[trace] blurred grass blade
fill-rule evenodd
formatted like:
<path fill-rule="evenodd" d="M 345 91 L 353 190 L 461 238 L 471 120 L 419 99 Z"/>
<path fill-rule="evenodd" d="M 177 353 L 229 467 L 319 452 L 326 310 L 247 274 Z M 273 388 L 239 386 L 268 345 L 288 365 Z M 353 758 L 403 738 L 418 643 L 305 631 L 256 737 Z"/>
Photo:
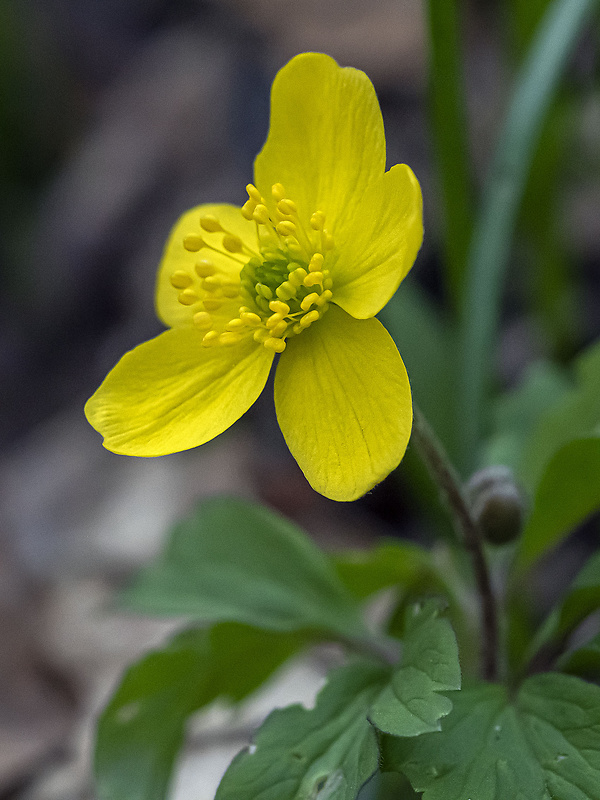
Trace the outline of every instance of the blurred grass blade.
<path fill-rule="evenodd" d="M 446 289 L 455 306 L 459 308 L 473 217 L 471 189 L 468 164 L 465 105 L 464 100 L 457 0 L 428 0 L 427 5 L 430 50 L 429 55 L 429 100 L 436 159 L 441 188 L 445 233 Z"/>
<path fill-rule="evenodd" d="M 597 5 L 597 0 L 554 0 L 543 18 L 517 79 L 516 86 L 500 136 L 470 247 L 464 297 L 461 334 L 461 366 L 459 396 L 459 420 L 465 449 L 462 460 L 462 467 L 468 471 L 475 467 L 491 366 L 494 334 L 497 326 L 503 279 L 508 262 L 514 225 L 529 171 L 546 113 L 551 103 L 563 69 L 587 17 Z"/>

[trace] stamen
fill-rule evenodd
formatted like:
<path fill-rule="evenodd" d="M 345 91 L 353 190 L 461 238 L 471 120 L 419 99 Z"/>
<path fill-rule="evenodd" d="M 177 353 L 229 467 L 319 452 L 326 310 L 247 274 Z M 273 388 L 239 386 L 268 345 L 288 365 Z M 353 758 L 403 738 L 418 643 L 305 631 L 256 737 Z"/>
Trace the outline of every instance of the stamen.
<path fill-rule="evenodd" d="M 284 320 L 279 322 L 269 330 L 272 337 L 279 338 L 283 336 L 286 331 L 288 327 L 288 323 Z"/>
<path fill-rule="evenodd" d="M 241 209 L 242 216 L 246 219 L 250 221 L 253 219 L 253 215 L 257 204 L 253 199 L 249 199 L 249 200 L 245 202 Z"/>
<path fill-rule="evenodd" d="M 196 327 L 206 330 L 212 327 L 213 321 L 211 315 L 206 312 L 202 311 L 196 313 L 193 318 L 193 322 Z"/>
<path fill-rule="evenodd" d="M 202 342 L 203 346 L 208 347 L 216 345 L 219 337 L 219 333 L 214 330 L 209 330 L 204 336 Z"/>
<path fill-rule="evenodd" d="M 317 211 L 312 214 L 310 220 L 310 224 L 314 231 L 322 231 L 324 226 L 325 218 L 325 214 L 321 211 Z"/>
<path fill-rule="evenodd" d="M 261 203 L 262 197 L 260 193 L 256 187 L 251 183 L 246 185 L 246 190 L 250 198 L 257 203 Z"/>
<path fill-rule="evenodd" d="M 316 272 L 321 271 L 323 266 L 324 258 L 323 254 L 319 252 L 314 253 L 310 260 L 309 265 L 309 272 Z"/>
<path fill-rule="evenodd" d="M 289 281 L 284 281 L 276 290 L 276 294 L 279 299 L 283 301 L 287 301 L 295 298 L 297 290 L 295 286 Z"/>
<path fill-rule="evenodd" d="M 199 301 L 199 297 L 191 288 L 185 288 L 178 296 L 178 300 L 181 304 L 186 306 L 190 306 L 194 304 Z"/>
<path fill-rule="evenodd" d="M 220 309 L 222 305 L 222 301 L 218 299 L 211 297 L 207 297 L 203 299 L 203 304 L 206 310 L 210 312 L 211 311 L 216 311 Z"/>
<path fill-rule="evenodd" d="M 285 350 L 286 346 L 286 342 L 279 338 L 269 337 L 262 343 L 265 348 L 273 350 L 274 352 L 281 353 Z"/>
<path fill-rule="evenodd" d="M 280 222 L 276 225 L 276 229 L 279 234 L 283 236 L 293 236 L 296 232 L 296 226 L 293 222 L 286 220 Z"/>
<path fill-rule="evenodd" d="M 250 327 L 255 327 L 261 324 L 262 321 L 260 316 L 255 313 L 247 311 L 242 311 L 240 308 L 240 317 L 244 323 Z"/>
<path fill-rule="evenodd" d="M 219 343 L 226 346 L 230 346 L 238 343 L 242 340 L 242 335 L 238 333 L 226 331 L 219 335 Z"/>
<path fill-rule="evenodd" d="M 286 303 L 282 302 L 278 300 L 273 300 L 269 303 L 269 307 L 273 312 L 282 314 L 283 316 L 287 316 L 290 312 L 290 306 Z"/>
<path fill-rule="evenodd" d="M 311 272 L 303 279 L 303 283 L 305 287 L 310 287 L 314 286 L 323 282 L 323 272 Z"/>
<path fill-rule="evenodd" d="M 255 208 L 253 215 L 253 218 L 257 223 L 269 226 L 272 226 L 272 224 L 267 207 L 260 202 Z"/>
<path fill-rule="evenodd" d="M 320 318 L 320 314 L 318 310 L 313 310 L 304 315 L 301 319 L 300 324 L 302 328 L 308 328 L 312 323 L 316 321 Z"/>
<path fill-rule="evenodd" d="M 238 331 L 245 327 L 242 318 L 234 318 L 227 323 L 226 327 L 226 331 Z"/>
<path fill-rule="evenodd" d="M 254 340 L 259 343 L 263 343 L 270 335 L 268 331 L 264 328 L 260 328 L 255 331 L 253 336 Z"/>
<path fill-rule="evenodd" d="M 267 319 L 266 324 L 267 328 L 273 328 L 280 322 L 284 319 L 284 315 L 279 313 L 274 313 Z"/>
<path fill-rule="evenodd" d="M 170 279 L 171 285 L 175 288 L 180 289 L 184 289 L 190 286 L 193 282 L 193 278 L 186 272 L 182 270 L 177 270 L 171 275 Z"/>
<path fill-rule="evenodd" d="M 222 242 L 224 249 L 231 253 L 238 253 L 242 252 L 243 246 L 242 240 L 237 236 L 233 234 L 227 233 L 223 236 Z"/>
<path fill-rule="evenodd" d="M 302 311 L 308 312 L 313 304 L 318 303 L 320 296 L 318 293 L 314 292 L 305 297 L 300 304 Z"/>
<path fill-rule="evenodd" d="M 289 278 L 288 279 L 291 284 L 298 287 L 301 285 L 308 274 L 304 268 L 300 267 L 289 274 Z"/>
<path fill-rule="evenodd" d="M 215 274 L 217 270 L 213 262 L 207 259 L 201 259 L 195 263 L 195 270 L 198 276 L 202 278 L 206 278 Z"/>
<path fill-rule="evenodd" d="M 285 189 L 281 183 L 277 183 L 272 186 L 272 196 L 275 201 L 281 201 L 285 196 Z"/>
<path fill-rule="evenodd" d="M 332 250 L 334 246 L 334 241 L 333 237 L 330 233 L 323 229 L 321 238 L 322 240 L 322 249 L 326 251 Z"/>
<path fill-rule="evenodd" d="M 279 201 L 277 205 L 277 211 L 284 216 L 289 216 L 297 214 L 297 206 L 291 199 L 285 198 Z"/>
<path fill-rule="evenodd" d="M 218 219 L 213 215 L 206 215 L 200 219 L 200 225 L 202 229 L 208 232 L 218 232 L 223 230 L 223 229 Z"/>
<path fill-rule="evenodd" d="M 189 233 L 184 237 L 183 241 L 183 245 L 185 249 L 191 252 L 196 252 L 202 249 L 205 245 L 204 241 L 200 235 L 195 233 Z"/>

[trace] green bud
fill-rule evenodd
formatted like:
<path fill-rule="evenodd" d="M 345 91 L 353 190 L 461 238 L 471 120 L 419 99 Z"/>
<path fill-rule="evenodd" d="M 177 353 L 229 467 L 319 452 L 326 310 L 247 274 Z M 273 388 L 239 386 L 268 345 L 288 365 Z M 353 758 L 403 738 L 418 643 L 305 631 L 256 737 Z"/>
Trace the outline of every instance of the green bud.
<path fill-rule="evenodd" d="M 515 540 L 522 532 L 524 513 L 524 503 L 522 494 L 515 482 L 512 471 L 504 466 L 492 466 L 481 470 L 473 474 L 466 486 L 466 491 L 473 515 L 486 542 L 496 545 L 505 545 Z"/>

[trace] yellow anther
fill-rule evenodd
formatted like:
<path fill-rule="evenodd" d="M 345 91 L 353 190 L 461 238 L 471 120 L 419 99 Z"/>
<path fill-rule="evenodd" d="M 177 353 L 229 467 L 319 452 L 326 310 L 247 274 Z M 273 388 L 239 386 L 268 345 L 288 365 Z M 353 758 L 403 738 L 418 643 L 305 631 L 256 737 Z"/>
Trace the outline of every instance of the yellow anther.
<path fill-rule="evenodd" d="M 239 285 L 230 283 L 222 285 L 222 292 L 224 296 L 231 299 L 237 297 L 239 293 Z"/>
<path fill-rule="evenodd" d="M 226 327 L 226 331 L 239 331 L 244 328 L 244 323 L 241 318 L 234 318 L 227 323 Z"/>
<path fill-rule="evenodd" d="M 308 274 L 304 268 L 299 267 L 289 274 L 288 281 L 293 285 L 299 287 L 302 283 Z"/>
<path fill-rule="evenodd" d="M 206 278 L 215 274 L 217 270 L 213 262 L 207 259 L 201 259 L 196 262 L 195 266 L 195 270 L 198 276 L 202 278 Z"/>
<path fill-rule="evenodd" d="M 205 309 L 210 312 L 212 311 L 216 311 L 222 307 L 222 301 L 216 298 L 211 297 L 207 297 L 203 299 L 203 304 Z"/>
<path fill-rule="evenodd" d="M 322 306 L 331 300 L 333 294 L 330 290 L 326 290 L 321 293 L 316 302 L 318 306 Z"/>
<path fill-rule="evenodd" d="M 255 327 L 261 324 L 261 317 L 257 314 L 252 312 L 246 311 L 240 311 L 240 317 L 244 323 L 250 327 Z"/>
<path fill-rule="evenodd" d="M 303 284 L 307 287 L 311 287 L 323 282 L 323 273 L 318 271 L 309 273 L 303 280 Z"/>
<path fill-rule="evenodd" d="M 243 247 L 242 241 L 239 237 L 232 234 L 226 233 L 223 237 L 223 246 L 226 251 L 233 253 L 238 253 L 242 251 Z"/>
<path fill-rule="evenodd" d="M 269 331 L 263 328 L 259 328 L 254 333 L 253 337 L 256 342 L 263 343 L 270 335 Z"/>
<path fill-rule="evenodd" d="M 213 215 L 207 215 L 200 218 L 200 225 L 202 229 L 208 232 L 218 232 L 223 230 L 223 229 L 218 219 Z"/>
<path fill-rule="evenodd" d="M 323 229 L 322 236 L 322 246 L 324 250 L 332 250 L 334 246 L 334 241 L 333 236 L 329 233 Z"/>
<path fill-rule="evenodd" d="M 302 317 L 300 321 L 300 325 L 304 328 L 309 327 L 313 322 L 317 321 L 320 317 L 320 311 L 314 310 L 309 312 Z"/>
<path fill-rule="evenodd" d="M 213 321 L 211 315 L 206 312 L 202 311 L 196 313 L 193 318 L 193 323 L 197 328 L 206 330 L 212 327 Z"/>
<path fill-rule="evenodd" d="M 253 218 L 257 223 L 261 224 L 268 225 L 272 224 L 267 207 L 263 204 L 259 203 L 256 207 L 253 213 Z"/>
<path fill-rule="evenodd" d="M 288 323 L 284 320 L 279 322 L 272 328 L 270 330 L 271 337 L 277 338 L 282 336 L 286 332 L 288 327 Z"/>
<path fill-rule="evenodd" d="M 285 196 L 285 189 L 281 183 L 277 183 L 273 185 L 271 190 L 273 199 L 276 201 L 281 201 Z"/>
<path fill-rule="evenodd" d="M 267 300 L 271 300 L 273 297 L 273 293 L 271 289 L 266 285 L 258 282 L 255 286 L 255 290 L 257 294 L 262 296 Z"/>
<path fill-rule="evenodd" d="M 312 214 L 310 220 L 310 224 L 313 230 L 319 231 L 323 229 L 324 224 L 325 220 L 325 214 L 321 211 L 317 211 Z"/>
<path fill-rule="evenodd" d="M 204 279 L 201 285 L 204 290 L 209 292 L 213 292 L 220 288 L 221 284 L 221 276 L 217 275 L 211 275 Z"/>
<path fill-rule="evenodd" d="M 288 281 L 284 281 L 276 290 L 276 295 L 280 300 L 285 301 L 292 299 L 296 294 L 296 287 Z"/>
<path fill-rule="evenodd" d="M 191 252 L 196 252 L 200 250 L 204 246 L 204 242 L 202 238 L 199 234 L 193 233 L 189 233 L 184 237 L 183 241 L 183 245 L 185 249 Z"/>
<path fill-rule="evenodd" d="M 175 288 L 180 289 L 184 289 L 190 286 L 193 282 L 193 278 L 186 272 L 182 270 L 177 270 L 171 275 L 170 279 L 171 285 Z"/>
<path fill-rule="evenodd" d="M 262 199 L 261 195 L 257 188 L 251 183 L 246 186 L 246 190 L 248 194 L 250 199 L 254 200 L 256 203 L 260 203 Z"/>
<path fill-rule="evenodd" d="M 323 288 L 327 290 L 330 290 L 333 286 L 333 280 L 330 278 L 325 278 L 323 284 Z"/>
<path fill-rule="evenodd" d="M 269 307 L 271 311 L 282 314 L 284 317 L 290 313 L 290 306 L 286 303 L 279 300 L 273 300 L 269 302 Z"/>
<path fill-rule="evenodd" d="M 283 236 L 293 236 L 296 232 L 296 225 L 290 221 L 285 220 L 277 223 L 276 229 L 279 234 Z"/>
<path fill-rule="evenodd" d="M 218 332 L 214 330 L 209 330 L 204 336 L 202 342 L 203 346 L 208 347 L 217 344 L 219 336 Z"/>
<path fill-rule="evenodd" d="M 294 236 L 290 236 L 285 238 L 285 244 L 288 251 L 292 254 L 299 255 L 303 255 L 304 251 L 298 240 Z"/>
<path fill-rule="evenodd" d="M 320 297 L 318 293 L 314 292 L 309 294 L 304 298 L 300 304 L 301 309 L 306 312 L 309 311 L 313 304 L 318 303 Z"/>
<path fill-rule="evenodd" d="M 242 335 L 238 333 L 234 332 L 227 331 L 219 334 L 219 343 L 223 345 L 228 346 L 234 345 L 241 341 Z"/>
<path fill-rule="evenodd" d="M 284 198 L 279 201 L 277 205 L 277 209 L 282 215 L 289 216 L 293 215 L 297 213 L 297 207 L 295 203 L 290 199 Z"/>
<path fill-rule="evenodd" d="M 253 220 L 253 214 L 257 204 L 253 199 L 249 199 L 249 200 L 245 202 L 241 208 L 241 212 L 243 217 L 248 220 Z"/>
<path fill-rule="evenodd" d="M 279 313 L 274 313 L 267 319 L 266 324 L 267 328 L 273 328 L 280 322 L 284 319 L 284 315 Z"/>
<path fill-rule="evenodd" d="M 178 296 L 178 300 L 181 304 L 186 306 L 190 306 L 199 301 L 199 296 L 191 289 L 186 287 Z"/>
<path fill-rule="evenodd" d="M 278 338 L 270 337 L 264 340 L 263 345 L 266 348 L 272 350 L 277 353 L 281 353 L 285 350 L 286 346 L 286 342 L 282 339 Z"/>
<path fill-rule="evenodd" d="M 324 263 L 324 257 L 322 253 L 318 252 L 314 253 L 310 260 L 309 267 L 309 271 L 312 272 L 322 271 L 323 261 Z"/>
<path fill-rule="evenodd" d="M 298 334 L 302 332 L 304 328 L 299 321 L 298 323 L 294 324 L 293 328 L 292 329 L 294 334 Z"/>

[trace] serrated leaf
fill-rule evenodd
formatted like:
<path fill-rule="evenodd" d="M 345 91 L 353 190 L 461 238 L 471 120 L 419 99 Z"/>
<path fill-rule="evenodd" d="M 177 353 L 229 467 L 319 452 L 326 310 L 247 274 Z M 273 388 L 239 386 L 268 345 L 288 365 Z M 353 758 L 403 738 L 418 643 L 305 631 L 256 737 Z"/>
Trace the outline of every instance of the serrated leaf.
<path fill-rule="evenodd" d="M 223 624 L 210 630 L 189 630 L 177 635 L 167 647 L 150 653 L 128 669 L 120 685 L 99 720 L 95 758 L 98 797 L 102 800 L 164 800 L 170 780 L 174 762 L 183 741 L 185 725 L 189 715 L 219 698 L 238 702 L 263 683 L 304 641 L 296 634 L 275 634 L 235 624 Z"/>
<path fill-rule="evenodd" d="M 365 662 L 344 666 L 330 675 L 327 684 L 319 694 L 314 708 L 309 710 L 297 705 L 272 712 L 258 732 L 251 746 L 236 756 L 225 774 L 217 792 L 216 800 L 354 800 L 360 788 L 373 774 L 377 768 L 379 754 L 376 735 L 366 716 L 368 708 L 388 676 L 388 670 Z"/>
<path fill-rule="evenodd" d="M 449 621 L 439 616 L 439 608 L 433 601 L 421 606 L 414 606 L 407 610 L 401 666 L 393 675 L 390 683 L 375 701 L 368 718 L 380 731 L 398 736 L 411 737 L 440 729 L 440 719 L 450 713 L 453 702 L 440 692 L 459 690 L 461 683 L 461 674 L 456 639 Z"/>
<path fill-rule="evenodd" d="M 552 458 L 542 476 L 536 492 L 533 507 L 520 540 L 516 563 L 517 569 L 525 569 L 551 548 L 557 545 L 592 513 L 600 508 L 600 435 L 570 441 L 559 449 Z"/>
<path fill-rule="evenodd" d="M 345 589 L 328 559 L 299 528 L 268 509 L 237 498 L 214 498 L 199 505 L 193 514 L 174 528 L 167 550 L 161 558 L 143 571 L 131 589 L 124 593 L 123 598 L 128 606 L 147 613 L 163 615 L 184 615 L 205 623 L 234 621 L 272 630 L 289 631 L 310 628 L 355 637 L 365 631 L 357 602 Z"/>
<path fill-rule="evenodd" d="M 572 676 L 548 673 L 526 679 L 512 703 L 504 687 L 490 684 L 464 690 L 456 695 L 452 712 L 443 722 L 441 731 L 412 739 L 386 738 L 383 744 L 384 767 L 406 773 L 416 791 L 424 792 L 422 800 L 568 800 L 600 800 L 600 688 Z"/>

